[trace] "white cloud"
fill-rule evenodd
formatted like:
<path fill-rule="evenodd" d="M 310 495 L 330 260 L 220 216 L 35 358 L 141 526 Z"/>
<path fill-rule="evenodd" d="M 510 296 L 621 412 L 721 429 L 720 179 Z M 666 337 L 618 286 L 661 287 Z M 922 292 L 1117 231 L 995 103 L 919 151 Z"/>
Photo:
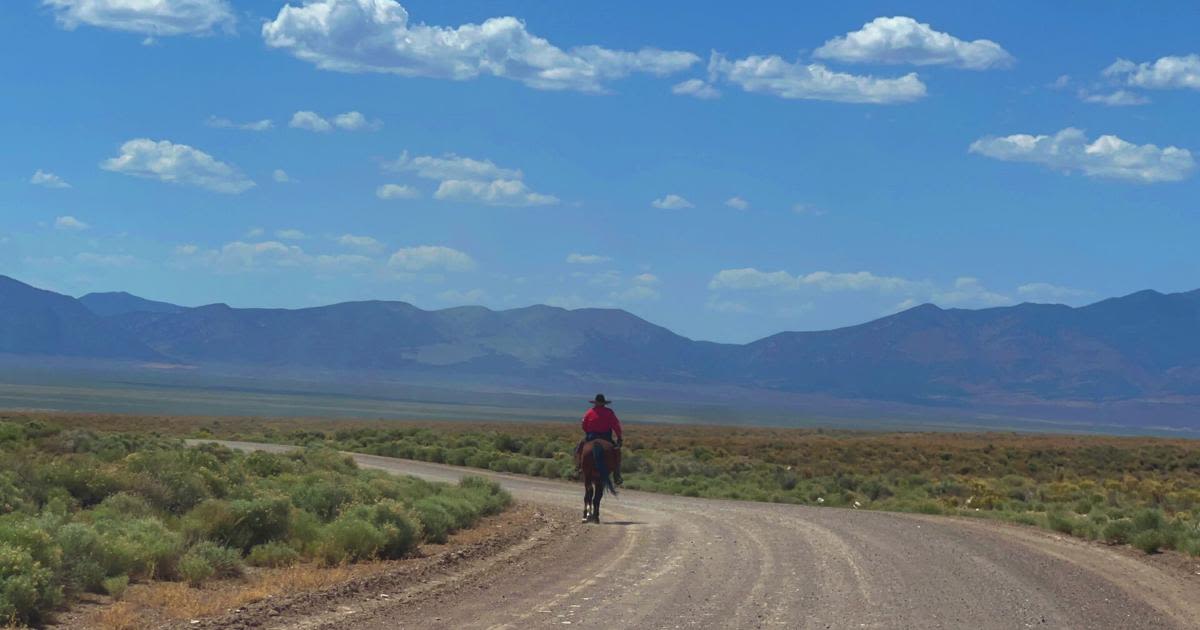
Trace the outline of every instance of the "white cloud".
<path fill-rule="evenodd" d="M 252 227 L 246 231 L 245 236 L 247 238 L 256 238 L 261 236 L 265 234 L 265 230 L 260 227 Z"/>
<path fill-rule="evenodd" d="M 215 268 L 222 271 L 244 271 L 269 267 L 299 268 L 311 264 L 312 260 L 299 246 L 286 244 L 276 241 L 249 242 L 235 241 L 224 245 L 219 249 L 203 250 L 193 245 L 183 246 L 176 248 L 176 254 L 184 260 Z"/>
<path fill-rule="evenodd" d="M 1165 56 L 1155 61 L 1138 64 L 1124 59 L 1119 59 L 1102 72 L 1105 76 L 1119 80 L 1131 86 L 1153 89 L 1189 89 L 1200 90 L 1200 54 L 1190 54 L 1185 56 Z"/>
<path fill-rule="evenodd" d="M 858 103 L 885 104 L 909 102 L 924 98 L 927 89 L 914 72 L 897 78 L 883 78 L 855 75 L 833 71 L 818 63 L 809 64 L 791 63 L 776 55 L 766 56 L 752 56 L 732 61 L 714 52 L 709 65 L 710 76 L 719 77 L 741 86 L 745 91 L 769 94 L 783 98 Z"/>
<path fill-rule="evenodd" d="M 424 245 L 415 247 L 398 249 L 390 258 L 387 264 L 391 267 L 407 271 L 440 270 L 455 272 L 469 271 L 475 268 L 475 262 L 470 256 L 463 252 L 449 247 Z"/>
<path fill-rule="evenodd" d="M 734 196 L 725 201 L 726 206 L 739 210 L 747 210 L 750 206 L 749 202 L 739 196 Z"/>
<path fill-rule="evenodd" d="M 1014 301 L 1008 296 L 988 290 L 976 277 L 958 277 L 955 282 L 953 288 L 947 290 L 935 292 L 932 297 L 932 301 L 940 305 L 951 306 L 1001 306 L 1010 304 Z"/>
<path fill-rule="evenodd" d="M 357 111 L 351 111 L 334 116 L 332 120 L 333 125 L 341 129 L 348 131 L 353 131 L 366 130 L 373 131 L 382 128 L 382 122 L 378 120 L 368 120 L 364 115 Z"/>
<path fill-rule="evenodd" d="M 269 119 L 265 119 L 242 123 L 237 123 L 227 118 L 211 116 L 204 122 L 208 127 L 223 129 L 232 129 L 259 132 L 270 130 L 274 127 L 274 122 Z"/>
<path fill-rule="evenodd" d="M 692 53 L 644 48 L 635 52 L 584 46 L 563 50 L 526 30 L 525 23 L 514 17 L 489 18 L 482 23 L 448 27 L 410 22 L 407 10 L 395 0 L 312 0 L 299 7 L 284 5 L 274 19 L 263 24 L 262 35 L 267 46 L 282 49 L 323 69 L 344 72 L 392 73 L 400 76 L 468 80 L 487 75 L 516 80 L 536 89 L 602 92 L 606 82 L 637 72 L 664 75 L 686 69 L 700 60 Z"/>
<path fill-rule="evenodd" d="M 376 190 L 376 196 L 381 199 L 389 200 L 396 199 L 411 199 L 420 197 L 420 191 L 411 186 L 400 184 L 389 183 L 379 186 Z"/>
<path fill-rule="evenodd" d="M 1094 294 L 1090 291 L 1061 286 L 1043 282 L 1035 282 L 1022 285 L 1017 288 L 1017 293 L 1024 299 L 1036 302 L 1044 302 L 1048 301 L 1057 302 L 1080 298 L 1087 298 Z"/>
<path fill-rule="evenodd" d="M 90 225 L 70 215 L 56 217 L 54 224 L 55 229 L 71 231 L 80 231 L 88 229 Z"/>
<path fill-rule="evenodd" d="M 1036 135 L 1021 134 L 980 139 L 970 145 L 970 152 L 1001 160 L 1030 162 L 1065 171 L 1079 171 L 1088 176 L 1121 179 L 1149 183 L 1182 180 L 1188 176 L 1196 165 L 1189 150 L 1171 146 L 1160 148 L 1154 144 L 1136 145 L 1113 135 L 1103 135 L 1090 143 L 1082 130 L 1067 128 L 1053 135 Z"/>
<path fill-rule="evenodd" d="M 275 232 L 276 237 L 285 240 L 302 240 L 307 238 L 307 236 L 302 230 L 291 228 L 289 229 L 282 229 Z"/>
<path fill-rule="evenodd" d="M 1084 90 L 1080 90 L 1078 93 L 1079 98 L 1085 102 L 1101 104 L 1109 106 L 1132 106 L 1143 105 L 1149 103 L 1150 99 L 1142 95 L 1122 89 L 1109 93 L 1095 93 Z"/>
<path fill-rule="evenodd" d="M 100 254 L 89 252 L 81 252 L 74 257 L 76 261 L 86 265 L 106 267 L 126 267 L 132 265 L 137 262 L 137 258 L 131 255 L 123 254 Z"/>
<path fill-rule="evenodd" d="M 825 271 L 818 271 L 803 275 L 794 276 L 785 271 L 764 272 L 754 268 L 723 269 L 710 280 L 709 288 L 715 290 L 749 290 L 780 289 L 787 290 L 812 287 L 827 291 L 860 291 L 871 290 L 885 293 L 912 290 L 920 284 L 900 277 L 878 276 L 870 272 L 837 273 Z"/>
<path fill-rule="evenodd" d="M 556 197 L 532 191 L 520 180 L 497 179 L 490 182 L 467 180 L 443 180 L 434 194 L 435 200 L 471 202 L 500 206 L 532 206 L 557 204 L 560 200 Z"/>
<path fill-rule="evenodd" d="M 440 301 L 456 304 L 479 304 L 487 298 L 487 293 L 483 290 L 477 288 L 463 291 L 457 290 L 447 290 L 439 293 L 437 297 Z"/>
<path fill-rule="evenodd" d="M 183 244 L 175 247 L 173 251 L 176 255 L 183 256 L 190 256 L 199 252 L 200 248 L 194 244 Z"/>
<path fill-rule="evenodd" d="M 605 256 L 590 254 L 571 253 L 566 258 L 566 262 L 570 264 L 598 264 L 611 261 L 611 258 Z"/>
<path fill-rule="evenodd" d="M 48 188 L 62 189 L 67 188 L 71 188 L 71 185 L 64 180 L 59 176 L 51 172 L 47 172 L 40 169 L 37 169 L 30 179 L 30 183 Z"/>
<path fill-rule="evenodd" d="M 254 182 L 228 164 L 218 161 L 205 152 L 183 144 L 139 138 L 127 141 L 121 146 L 120 155 L 102 162 L 101 168 L 111 171 L 144 178 L 153 178 L 167 183 L 191 185 L 217 192 L 234 194 L 243 192 L 255 186 Z"/>
<path fill-rule="evenodd" d="M 712 99 L 719 98 L 721 94 L 714 86 L 700 79 L 689 79 L 674 85 L 671 92 L 678 95 L 685 95 L 694 97 L 700 99 Z"/>
<path fill-rule="evenodd" d="M 523 179 L 521 170 L 502 168 L 488 159 L 480 160 L 459 156 L 451 153 L 441 157 L 427 156 L 410 157 L 406 150 L 397 160 L 385 163 L 385 168 L 396 171 L 412 172 L 421 178 L 440 180 L 460 179 L 481 180 L 506 179 Z"/>
<path fill-rule="evenodd" d="M 56 21 L 64 28 L 71 30 L 82 24 L 110 29 L 156 36 L 191 35 L 209 34 L 218 29 L 232 31 L 236 20 L 233 10 L 227 0 L 42 0 L 42 4 L 54 10 Z"/>
<path fill-rule="evenodd" d="M 651 205 L 656 208 L 663 209 L 685 209 L 695 207 L 692 203 L 681 196 L 674 194 L 668 194 L 663 197 L 652 201 Z"/>
<path fill-rule="evenodd" d="M 836 60 L 849 63 L 866 63 L 932 65 L 945 65 L 974 70 L 1011 66 L 1014 60 L 1012 56 L 995 42 L 984 39 L 967 42 L 944 32 L 935 31 L 926 23 L 921 23 L 910 17 L 898 16 L 894 17 L 880 17 L 866 24 L 859 30 L 831 39 L 812 53 L 815 58 Z"/>
<path fill-rule="evenodd" d="M 339 244 L 345 247 L 375 253 L 382 251 L 384 247 L 382 243 L 373 237 L 348 234 L 338 236 L 336 240 Z"/>
<path fill-rule="evenodd" d="M 274 181 L 278 183 L 292 183 L 295 181 L 282 169 L 275 169 L 272 174 Z"/>
<path fill-rule="evenodd" d="M 1064 74 L 1057 77 L 1052 83 L 1048 85 L 1049 88 L 1057 90 L 1061 90 L 1067 88 L 1071 83 L 1071 76 Z"/>
<path fill-rule="evenodd" d="M 334 127 L 329 121 L 314 112 L 305 110 L 301 110 L 294 113 L 289 123 L 289 127 L 322 133 L 331 131 Z"/>
<path fill-rule="evenodd" d="M 660 280 L 656 275 L 649 273 L 643 273 L 633 277 L 633 283 L 641 285 L 654 285 L 659 284 Z"/>

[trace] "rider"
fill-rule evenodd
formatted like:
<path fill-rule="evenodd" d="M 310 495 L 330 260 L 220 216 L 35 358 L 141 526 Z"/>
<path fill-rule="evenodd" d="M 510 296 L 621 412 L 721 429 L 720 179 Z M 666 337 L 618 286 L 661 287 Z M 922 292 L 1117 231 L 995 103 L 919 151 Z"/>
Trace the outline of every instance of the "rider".
<path fill-rule="evenodd" d="M 607 406 L 609 402 L 603 394 L 597 394 L 593 400 L 588 401 L 594 406 L 584 414 L 581 424 L 582 429 L 585 433 L 585 437 L 580 441 L 575 450 L 577 471 L 581 463 L 580 453 L 583 446 L 586 442 L 597 439 L 605 439 L 619 449 L 622 444 L 622 430 L 620 422 L 615 413 Z M 620 457 L 613 472 L 613 480 L 617 485 L 621 485 L 623 481 L 620 471 Z"/>

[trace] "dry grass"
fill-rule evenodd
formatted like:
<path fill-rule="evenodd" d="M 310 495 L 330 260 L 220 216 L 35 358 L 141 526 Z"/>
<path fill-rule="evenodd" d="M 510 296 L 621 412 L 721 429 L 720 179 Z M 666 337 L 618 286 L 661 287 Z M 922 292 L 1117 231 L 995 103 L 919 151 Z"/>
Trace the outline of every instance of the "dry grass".
<path fill-rule="evenodd" d="M 201 588 L 192 588 L 183 583 L 167 582 L 154 582 L 131 587 L 122 601 L 100 609 L 83 622 L 86 626 L 112 630 L 131 630 L 153 625 L 155 621 L 175 621 L 197 619 L 217 616 L 265 599 L 323 590 L 347 581 L 353 577 L 384 569 L 386 562 L 348 566 L 323 567 L 313 564 L 305 564 L 287 568 L 257 571 L 241 580 L 229 580 L 210 583 Z"/>

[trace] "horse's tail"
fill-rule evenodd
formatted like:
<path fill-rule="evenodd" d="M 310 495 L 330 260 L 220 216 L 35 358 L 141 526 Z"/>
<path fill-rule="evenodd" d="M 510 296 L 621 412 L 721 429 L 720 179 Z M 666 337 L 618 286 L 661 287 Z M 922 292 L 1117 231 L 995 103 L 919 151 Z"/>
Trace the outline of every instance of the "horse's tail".
<path fill-rule="evenodd" d="M 610 473 L 602 444 L 598 441 L 594 441 L 592 445 L 592 454 L 594 463 L 597 471 L 604 485 L 614 496 L 618 493 L 612 482 Z"/>

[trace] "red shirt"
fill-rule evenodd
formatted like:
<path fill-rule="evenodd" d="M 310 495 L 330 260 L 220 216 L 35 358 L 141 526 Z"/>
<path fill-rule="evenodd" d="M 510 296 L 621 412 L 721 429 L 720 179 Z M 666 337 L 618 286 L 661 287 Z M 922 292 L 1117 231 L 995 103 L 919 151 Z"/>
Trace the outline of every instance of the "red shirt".
<path fill-rule="evenodd" d="M 593 407 L 587 411 L 582 420 L 582 428 L 584 432 L 600 433 L 610 431 L 614 433 L 615 438 L 621 439 L 622 435 L 622 431 L 620 421 L 612 410 L 607 407 Z"/>

